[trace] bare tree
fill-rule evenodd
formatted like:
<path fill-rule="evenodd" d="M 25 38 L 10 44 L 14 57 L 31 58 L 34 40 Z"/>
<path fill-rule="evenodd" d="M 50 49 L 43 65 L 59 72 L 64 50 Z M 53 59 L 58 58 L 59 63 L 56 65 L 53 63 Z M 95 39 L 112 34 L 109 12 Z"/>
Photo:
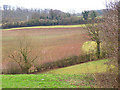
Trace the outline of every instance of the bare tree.
<path fill-rule="evenodd" d="M 115 2 L 111 2 L 107 3 L 107 9 L 103 15 L 103 20 L 101 24 L 100 22 L 100 26 L 99 29 L 102 34 L 101 35 L 101 40 L 105 42 L 104 43 L 105 49 L 107 53 L 107 57 L 109 57 L 109 62 L 106 63 L 108 67 L 107 68 L 107 72 L 103 73 L 101 73 L 95 74 L 95 79 L 97 80 L 95 80 L 97 84 L 97 86 L 104 88 L 118 88 L 118 87 L 120 88 L 119 84 L 118 79 L 120 79 L 118 75 L 119 75 L 118 68 L 119 68 L 118 63 L 119 62 L 117 62 L 119 58 L 118 57 L 118 50 L 120 51 L 118 48 L 118 37 L 120 30 L 120 28 L 118 26 L 119 22 L 118 24 L 119 19 L 118 16 L 119 16 L 120 8 L 120 2 L 116 0 Z M 119 38 L 120 40 L 120 37 Z"/>
<path fill-rule="evenodd" d="M 118 53 L 118 11 L 120 10 L 120 6 L 118 2 L 118 1 L 114 2 L 111 2 L 107 4 L 107 9 L 103 16 L 104 20 L 104 22 L 102 24 L 102 29 L 101 29 L 103 33 L 103 36 L 102 41 L 103 39 L 106 43 L 106 49 L 110 57 L 117 57 Z"/>
<path fill-rule="evenodd" d="M 20 40 L 19 47 L 19 48 L 14 50 L 14 52 L 9 55 L 9 59 L 10 58 L 16 62 L 19 66 L 21 69 L 23 73 L 27 73 L 28 74 L 29 73 L 29 69 L 32 67 L 34 62 L 38 57 L 36 54 L 36 56 L 32 53 L 32 49 L 30 47 L 29 43 L 21 41 Z"/>

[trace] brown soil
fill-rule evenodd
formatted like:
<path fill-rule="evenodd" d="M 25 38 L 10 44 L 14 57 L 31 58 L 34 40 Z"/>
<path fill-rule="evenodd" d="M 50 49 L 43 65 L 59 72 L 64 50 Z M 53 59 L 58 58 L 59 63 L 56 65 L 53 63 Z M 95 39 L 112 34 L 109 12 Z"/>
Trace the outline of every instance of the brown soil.
<path fill-rule="evenodd" d="M 88 35 L 87 35 L 85 30 L 84 29 L 79 27 L 80 28 L 40 28 L 19 30 L 4 31 L 2 32 L 3 38 L 3 52 L 2 57 L 3 55 L 3 65 L 5 68 L 7 64 L 5 64 L 5 63 L 9 62 L 8 55 L 8 54 L 11 54 L 6 52 L 10 51 L 13 48 L 17 47 L 18 43 L 19 40 L 23 37 L 27 37 L 32 45 L 31 45 L 34 51 L 33 51 L 32 55 L 34 56 L 36 53 L 39 57 L 36 63 L 39 64 L 43 63 L 50 62 L 62 59 L 63 58 L 72 56 L 77 55 L 77 56 L 81 54 L 82 54 L 82 52 L 81 48 L 84 42 L 88 41 L 89 39 Z M 38 52 L 39 50 L 39 54 Z"/>

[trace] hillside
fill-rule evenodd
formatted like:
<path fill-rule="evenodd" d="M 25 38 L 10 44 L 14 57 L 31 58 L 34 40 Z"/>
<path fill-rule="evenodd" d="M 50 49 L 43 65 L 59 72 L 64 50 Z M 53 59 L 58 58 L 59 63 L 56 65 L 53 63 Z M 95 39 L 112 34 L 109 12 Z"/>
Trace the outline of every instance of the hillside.
<path fill-rule="evenodd" d="M 88 74 L 97 73 L 101 73 L 106 72 L 107 65 L 103 64 L 109 60 L 105 59 L 102 59 L 104 60 L 93 61 L 85 63 L 80 64 L 67 67 L 53 70 L 45 72 L 42 73 L 49 74 Z"/>

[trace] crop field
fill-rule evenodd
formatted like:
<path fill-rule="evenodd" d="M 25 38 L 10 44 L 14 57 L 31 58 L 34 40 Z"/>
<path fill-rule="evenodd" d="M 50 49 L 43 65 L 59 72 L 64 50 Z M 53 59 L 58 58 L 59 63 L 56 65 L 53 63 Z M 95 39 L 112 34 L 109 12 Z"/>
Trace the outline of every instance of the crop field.
<path fill-rule="evenodd" d="M 22 29 L 20 30 L 25 29 L 29 29 L 42 28 L 72 28 L 81 27 L 85 27 L 85 25 L 83 24 L 79 25 L 60 25 L 48 26 L 37 26 L 29 27 L 25 27 L 15 28 L 5 29 L 2 31 L 11 30 L 17 30 Z"/>
<path fill-rule="evenodd" d="M 38 57 L 35 64 L 38 65 L 45 63 L 54 61 L 62 59 L 68 57 L 76 55 L 78 56 L 78 55 L 82 54 L 82 48 L 81 48 L 84 42 L 88 41 L 89 39 L 88 35 L 86 34 L 86 30 L 85 30 L 81 27 L 74 27 L 74 24 L 72 28 L 72 26 L 68 28 L 58 28 L 60 27 L 54 28 L 28 28 L 12 30 L 3 30 L 2 33 L 2 49 L 3 63 L 2 61 L 3 69 L 11 68 L 9 67 L 13 66 L 16 67 L 18 66 L 14 65 L 13 60 L 12 60 L 9 58 L 8 57 L 13 50 L 14 48 L 18 48 L 19 46 L 19 41 L 24 39 L 24 37 L 26 41 L 30 43 L 30 46 L 33 51 L 32 53 L 33 57 L 34 55 L 38 55 Z"/>

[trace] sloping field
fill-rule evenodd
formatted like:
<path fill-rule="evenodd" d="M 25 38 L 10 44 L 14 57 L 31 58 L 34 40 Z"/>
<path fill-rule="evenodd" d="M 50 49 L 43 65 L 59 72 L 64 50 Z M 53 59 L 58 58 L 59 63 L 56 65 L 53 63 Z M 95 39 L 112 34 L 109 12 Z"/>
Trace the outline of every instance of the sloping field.
<path fill-rule="evenodd" d="M 77 75 L 82 74 L 89 74 L 102 73 L 106 72 L 107 66 L 106 64 L 103 64 L 109 60 L 105 59 L 103 60 L 93 61 L 81 64 L 71 66 L 63 68 L 53 70 L 45 72 L 42 73 L 51 74 L 74 74 L 72 75 L 77 74 L 79 74 Z"/>
<path fill-rule="evenodd" d="M 73 28 L 29 28 L 21 30 L 12 30 L 2 31 L 2 36 L 3 34 L 2 41 L 2 45 L 3 55 L 2 53 L 3 59 L 3 69 L 5 68 L 9 68 L 14 66 L 14 65 L 12 62 L 14 61 L 9 59 L 8 56 L 14 49 L 19 47 L 19 41 L 25 37 L 28 42 L 30 42 L 31 49 L 33 50 L 33 51 L 31 55 L 37 55 L 39 58 L 38 57 L 35 64 L 37 65 L 41 65 L 40 64 L 54 61 L 59 60 L 63 58 L 76 55 L 80 55 L 82 52 L 81 47 L 83 44 L 85 42 L 89 40 L 89 38 L 84 29 L 80 27 L 77 27 Z M 16 65 L 15 67 L 17 67 Z"/>

